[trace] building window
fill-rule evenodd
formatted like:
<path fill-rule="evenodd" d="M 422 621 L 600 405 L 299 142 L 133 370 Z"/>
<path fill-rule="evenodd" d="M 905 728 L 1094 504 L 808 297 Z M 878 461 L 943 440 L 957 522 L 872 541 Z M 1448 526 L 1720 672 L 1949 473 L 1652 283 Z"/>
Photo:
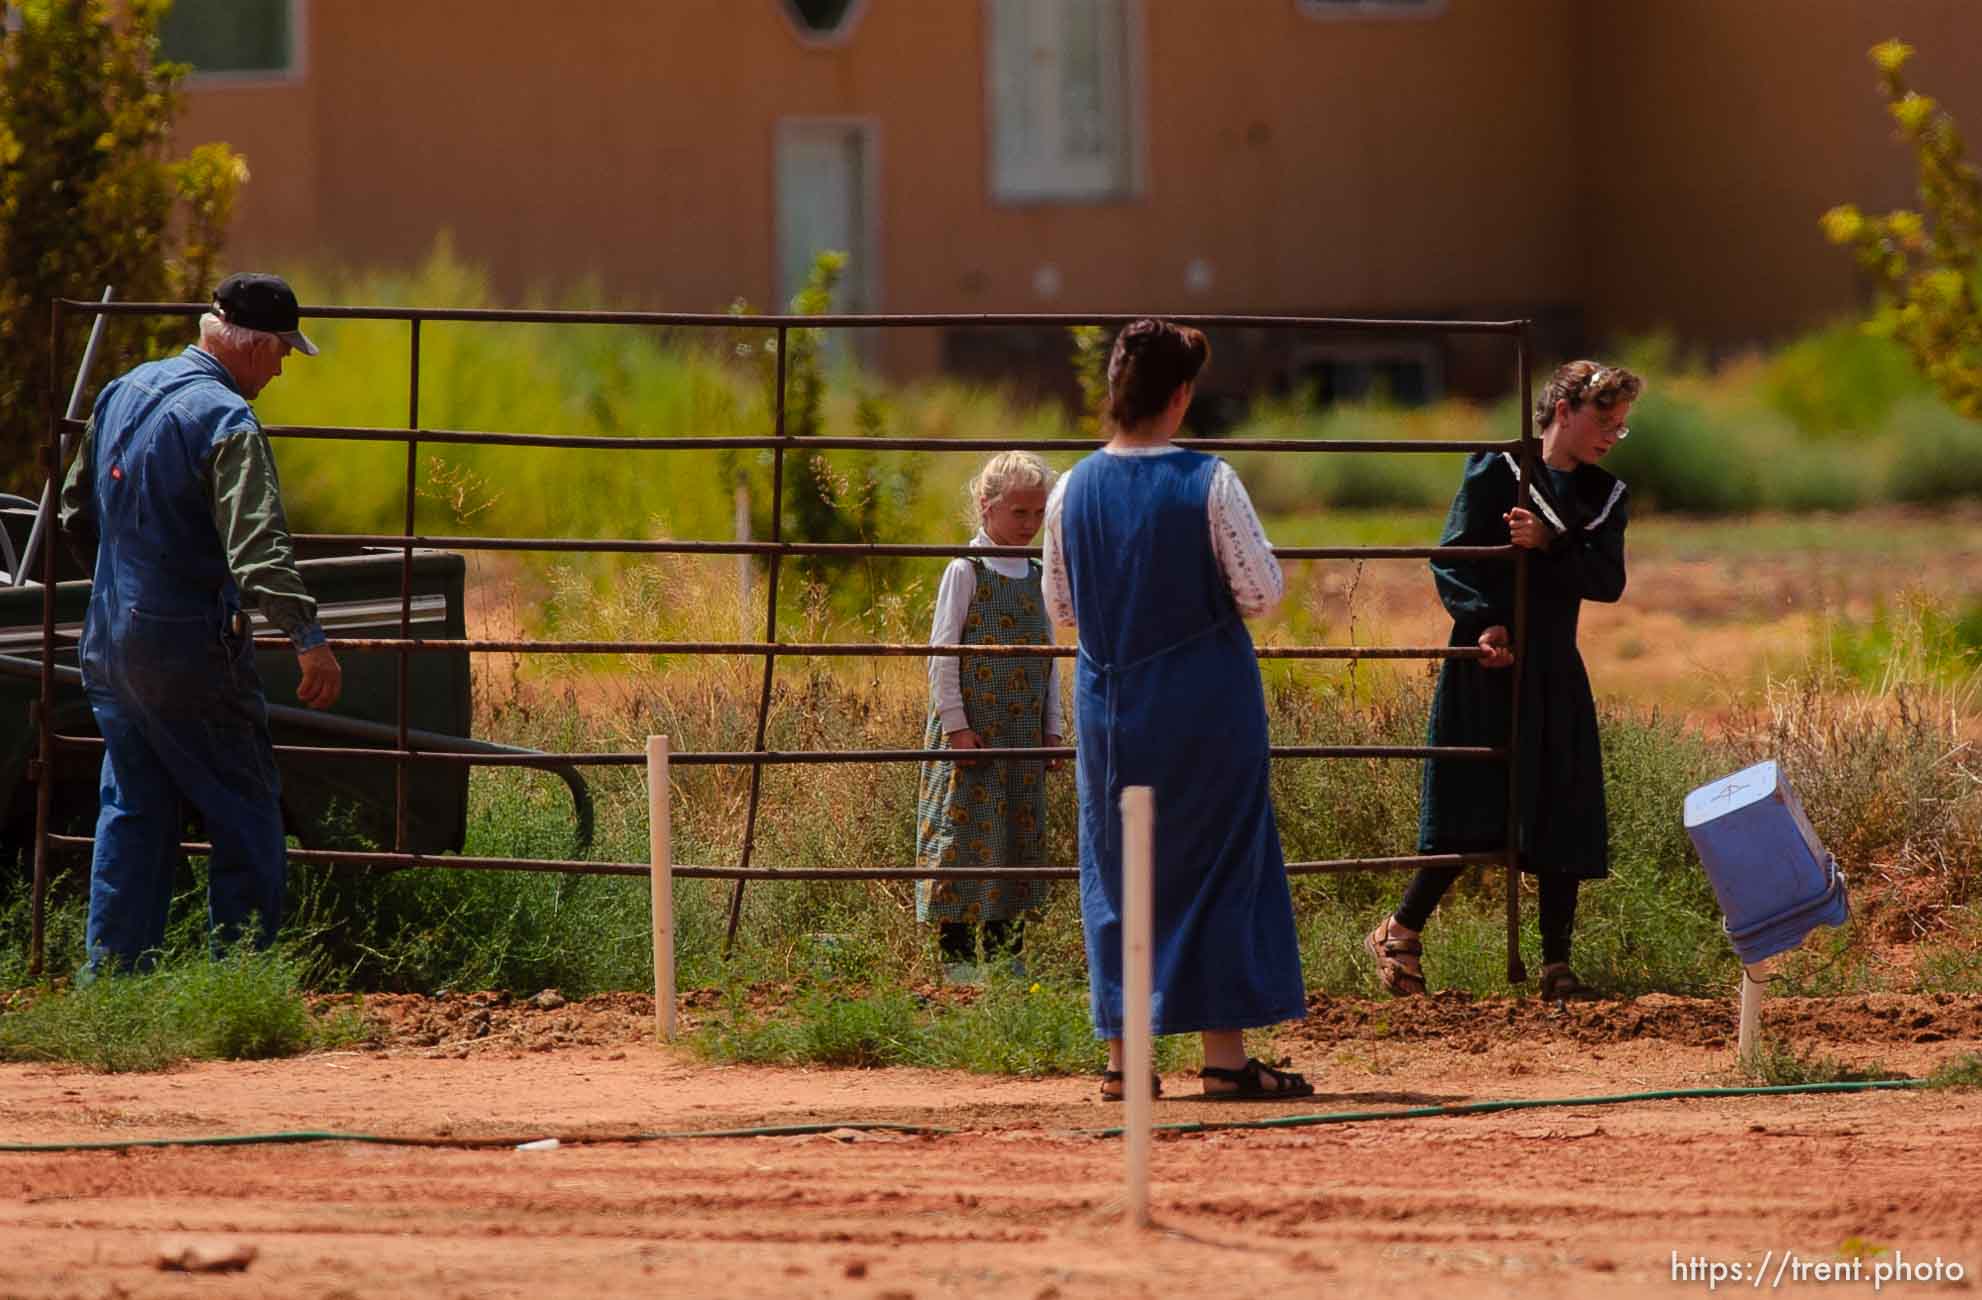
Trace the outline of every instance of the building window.
<path fill-rule="evenodd" d="M 297 56 L 298 0 L 175 0 L 159 27 L 162 57 L 191 65 L 195 76 L 281 78 L 294 75 L 300 65 Z"/>
<path fill-rule="evenodd" d="M 1132 0 L 986 0 L 988 21 L 987 60 L 991 126 L 991 191 L 996 200 L 1107 200 L 1133 191 Z"/>
<path fill-rule="evenodd" d="M 1358 18 L 1407 18 L 1428 17 L 1443 11 L 1446 0 L 1296 0 L 1301 12 L 1312 18 L 1329 19 Z"/>
<path fill-rule="evenodd" d="M 777 0 L 801 40 L 809 44 L 837 44 L 848 40 L 866 6 L 867 0 Z"/>
<path fill-rule="evenodd" d="M 1436 345 L 1425 343 L 1400 343 L 1376 345 L 1320 344 L 1295 351 L 1287 370 L 1288 388 L 1321 406 L 1347 402 L 1375 402 L 1403 406 L 1419 406 L 1441 399 L 1444 394 L 1442 358 Z"/>

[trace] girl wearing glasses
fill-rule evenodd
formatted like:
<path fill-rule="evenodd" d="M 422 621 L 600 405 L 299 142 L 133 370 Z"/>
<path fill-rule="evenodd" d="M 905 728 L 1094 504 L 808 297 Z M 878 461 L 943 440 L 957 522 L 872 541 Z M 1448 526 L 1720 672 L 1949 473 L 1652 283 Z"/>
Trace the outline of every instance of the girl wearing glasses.
<path fill-rule="evenodd" d="M 1550 1002 L 1590 994 L 1568 965 L 1579 883 L 1608 875 L 1607 826 L 1599 738 L 1591 687 L 1575 641 L 1582 601 L 1616 602 L 1625 588 L 1626 485 L 1597 464 L 1628 431 L 1625 422 L 1644 385 L 1638 376 L 1622 368 L 1579 359 L 1557 368 L 1535 404 L 1542 453 L 1528 509 L 1517 505 L 1517 458 L 1506 451 L 1472 454 L 1440 539 L 1441 546 L 1515 545 L 1532 551 L 1521 670 L 1519 850 L 1523 869 L 1537 876 L 1542 947 L 1541 996 Z M 1505 746 L 1510 727 L 1515 566 L 1504 561 L 1434 560 L 1431 565 L 1441 599 L 1455 622 L 1449 645 L 1481 648 L 1486 658 L 1444 660 L 1432 706 L 1428 743 L 1435 746 Z M 1419 853 L 1495 852 L 1506 847 L 1507 771 L 1498 761 L 1432 759 L 1425 763 Z M 1399 907 L 1364 939 L 1383 988 L 1399 997 L 1425 993 L 1420 931 L 1463 867 L 1418 870 Z"/>

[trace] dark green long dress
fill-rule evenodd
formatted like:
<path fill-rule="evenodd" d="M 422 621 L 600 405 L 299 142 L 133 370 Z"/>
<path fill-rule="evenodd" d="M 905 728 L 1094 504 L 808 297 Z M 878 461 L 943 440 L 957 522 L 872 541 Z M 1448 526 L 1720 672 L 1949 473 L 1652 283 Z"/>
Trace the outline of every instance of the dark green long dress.
<path fill-rule="evenodd" d="M 1626 485 L 1605 470 L 1587 464 L 1566 472 L 1538 465 L 1531 508 L 1549 525 L 1551 545 L 1531 553 L 1520 726 L 1522 867 L 1531 872 L 1562 872 L 1584 880 L 1608 875 L 1607 825 L 1599 738 L 1591 687 L 1575 641 L 1582 601 L 1616 602 L 1625 588 Z M 1426 762 L 1421 803 L 1420 853 L 1488 851 L 1504 848 L 1507 807 L 1506 768 L 1501 762 L 1433 759 Z M 1429 743 L 1442 746 L 1486 746 L 1506 744 L 1513 671 L 1485 669 L 1474 660 L 1448 660 L 1442 669 L 1431 712 Z M 1449 645 L 1472 647 L 1489 626 L 1514 626 L 1514 566 L 1504 561 L 1433 561 L 1438 592 L 1454 623 Z M 1511 536 L 1504 515 L 1516 504 L 1516 463 L 1509 453 L 1471 455 L 1441 538 L 1441 546 L 1505 545 Z"/>

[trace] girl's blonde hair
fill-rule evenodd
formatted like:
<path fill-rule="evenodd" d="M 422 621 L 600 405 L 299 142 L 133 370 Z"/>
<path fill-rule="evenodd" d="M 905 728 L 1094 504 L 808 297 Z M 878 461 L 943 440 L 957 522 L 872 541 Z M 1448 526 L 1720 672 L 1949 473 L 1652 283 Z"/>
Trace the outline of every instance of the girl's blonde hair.
<path fill-rule="evenodd" d="M 1023 451 L 1006 451 L 993 456 L 966 485 L 971 520 L 977 527 L 983 524 L 983 505 L 996 500 L 1009 490 L 1038 488 L 1050 489 L 1056 477 L 1055 472 L 1036 455 Z"/>

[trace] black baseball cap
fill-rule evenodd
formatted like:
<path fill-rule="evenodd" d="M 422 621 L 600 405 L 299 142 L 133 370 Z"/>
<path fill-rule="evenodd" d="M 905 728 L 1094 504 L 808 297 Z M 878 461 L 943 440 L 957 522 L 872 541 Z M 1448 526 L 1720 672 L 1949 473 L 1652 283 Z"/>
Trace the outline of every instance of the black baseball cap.
<path fill-rule="evenodd" d="M 318 349 L 299 329 L 299 305 L 293 290 L 281 277 L 263 273 L 238 273 L 225 278 L 214 293 L 214 308 L 223 320 L 242 327 L 275 334 L 305 356 L 318 356 Z"/>

